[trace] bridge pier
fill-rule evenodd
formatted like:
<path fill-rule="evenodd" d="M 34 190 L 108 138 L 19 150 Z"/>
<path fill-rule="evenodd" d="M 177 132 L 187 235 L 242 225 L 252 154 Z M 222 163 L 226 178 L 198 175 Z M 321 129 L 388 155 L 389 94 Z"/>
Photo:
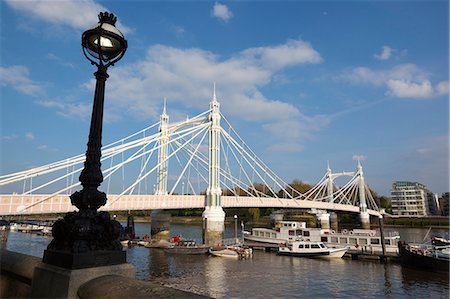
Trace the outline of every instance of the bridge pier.
<path fill-rule="evenodd" d="M 218 244 L 222 242 L 225 228 L 225 213 L 221 206 L 207 206 L 202 214 L 204 226 L 203 229 L 204 243 L 210 245 L 214 245 Z"/>
<path fill-rule="evenodd" d="M 330 213 L 319 213 L 321 214 L 317 214 L 317 217 L 320 222 L 320 225 L 322 229 L 330 229 Z"/>
<path fill-rule="evenodd" d="M 280 210 L 279 210 L 271 213 L 270 218 L 271 223 L 272 227 L 275 227 L 277 222 L 283 221 L 284 215 L 284 211 Z"/>
<path fill-rule="evenodd" d="M 360 217 L 361 225 L 362 229 L 370 229 L 370 216 L 368 212 L 362 212 L 360 213 Z"/>
<path fill-rule="evenodd" d="M 161 241 L 169 241 L 170 237 L 170 230 L 171 214 L 168 212 L 164 210 L 153 210 L 150 215 L 151 219 L 151 238 L 152 240 Z"/>
<path fill-rule="evenodd" d="M 331 229 L 336 230 L 334 231 L 338 231 L 338 217 L 336 212 L 330 212 L 330 223 Z"/>

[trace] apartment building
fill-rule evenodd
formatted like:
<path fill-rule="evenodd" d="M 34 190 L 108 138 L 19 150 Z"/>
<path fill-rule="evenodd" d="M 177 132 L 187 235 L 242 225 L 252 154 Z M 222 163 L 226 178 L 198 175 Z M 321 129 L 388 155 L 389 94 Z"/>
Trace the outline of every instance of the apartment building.
<path fill-rule="evenodd" d="M 428 190 L 425 185 L 417 182 L 401 181 L 393 182 L 391 193 L 392 201 L 392 212 L 394 215 L 413 216 L 418 216 L 439 215 L 440 212 L 437 194 L 434 193 Z"/>

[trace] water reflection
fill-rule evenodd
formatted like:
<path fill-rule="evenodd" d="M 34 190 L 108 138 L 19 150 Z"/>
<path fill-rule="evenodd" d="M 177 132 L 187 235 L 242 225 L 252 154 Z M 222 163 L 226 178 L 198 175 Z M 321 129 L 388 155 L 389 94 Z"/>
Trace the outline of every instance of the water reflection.
<path fill-rule="evenodd" d="M 150 260 L 149 267 L 149 271 L 148 275 L 150 276 L 150 279 L 156 277 L 168 277 L 170 276 L 169 267 L 169 263 L 168 258 L 162 249 L 153 249 L 149 251 Z"/>
<path fill-rule="evenodd" d="M 227 283 L 225 273 L 226 273 L 224 263 L 227 262 L 236 262 L 236 261 L 218 257 L 211 257 L 206 260 L 205 265 L 205 278 L 208 291 L 209 295 L 215 298 L 222 298 L 226 294 L 227 288 Z"/>

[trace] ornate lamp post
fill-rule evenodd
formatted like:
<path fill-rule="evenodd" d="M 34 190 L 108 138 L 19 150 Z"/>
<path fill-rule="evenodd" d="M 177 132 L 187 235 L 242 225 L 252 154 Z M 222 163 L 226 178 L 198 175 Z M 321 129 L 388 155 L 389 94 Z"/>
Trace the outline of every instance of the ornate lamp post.
<path fill-rule="evenodd" d="M 107 68 L 122 58 L 127 48 L 127 42 L 122 34 L 115 26 L 117 19 L 113 14 L 106 12 L 99 14 L 99 23 L 83 33 L 82 38 L 83 53 L 90 62 L 98 68 L 94 74 L 96 78 L 96 84 L 90 130 L 84 167 L 80 175 L 79 179 L 83 188 L 70 196 L 72 202 L 80 211 L 67 213 L 64 218 L 55 222 L 52 229 L 52 233 L 54 238 L 45 251 L 43 261 L 46 263 L 73 269 L 126 263 L 126 254 L 119 241 L 121 226 L 119 222 L 111 219 L 109 213 L 96 211 L 107 202 L 106 194 L 97 189 L 103 181 L 103 176 L 101 170 L 101 146 L 105 83 L 108 77 Z"/>

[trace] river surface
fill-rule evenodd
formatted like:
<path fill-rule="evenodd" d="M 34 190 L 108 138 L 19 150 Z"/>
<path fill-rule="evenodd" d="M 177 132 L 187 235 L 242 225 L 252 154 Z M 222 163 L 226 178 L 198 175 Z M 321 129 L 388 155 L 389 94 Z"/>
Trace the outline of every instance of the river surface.
<path fill-rule="evenodd" d="M 168 286 L 217 298 L 355 298 L 359 297 L 370 298 L 449 298 L 449 275 L 405 268 L 395 263 L 382 264 L 372 261 L 356 261 L 349 259 L 324 260 L 279 256 L 274 253 L 268 253 L 261 251 L 254 251 L 253 258 L 245 260 L 235 260 L 204 255 L 193 255 L 189 256 L 166 254 L 163 250 L 134 246 L 127 249 L 127 261 L 135 266 L 137 278 L 143 280 L 150 280 Z M 10 232 L 6 247 L 10 250 L 41 257 L 51 238 L 37 235 L 14 232 Z M 448 230 L 441 230 L 413 229 L 397 229 L 400 233 L 401 239 L 410 242 L 421 242 L 428 232 L 428 237 L 435 235 L 448 236 Z M 171 235 L 180 234 L 187 238 L 199 239 L 201 235 L 201 224 L 171 224 Z M 138 237 L 150 233 L 150 223 L 136 223 L 136 230 Z M 234 225 L 230 223 L 225 232 L 225 237 L 234 237 Z"/>

